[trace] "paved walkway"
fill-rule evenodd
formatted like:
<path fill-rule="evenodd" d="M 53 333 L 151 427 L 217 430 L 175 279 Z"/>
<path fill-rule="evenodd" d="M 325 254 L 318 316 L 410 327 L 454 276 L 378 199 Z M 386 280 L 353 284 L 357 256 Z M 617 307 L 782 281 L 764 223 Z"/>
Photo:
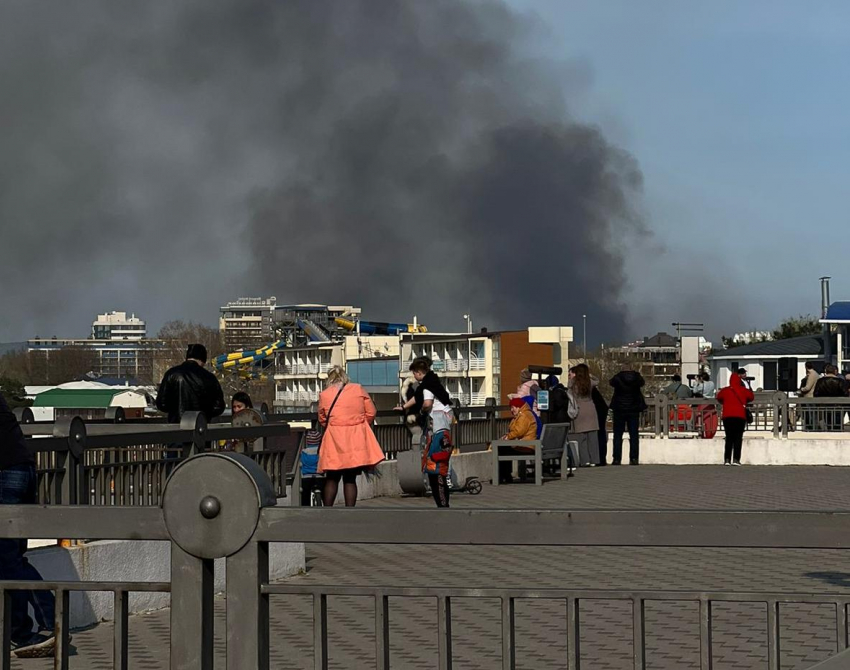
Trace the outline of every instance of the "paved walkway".
<path fill-rule="evenodd" d="M 850 554 L 836 551 L 589 548 L 502 548 L 314 545 L 308 548 L 308 574 L 291 580 L 298 583 L 338 584 L 441 585 L 469 587 L 519 586 L 638 589 L 767 590 L 821 593 L 850 593 Z M 729 509 L 779 510 L 850 509 L 850 469 L 797 467 L 702 467 L 624 466 L 583 470 L 569 482 L 551 481 L 541 488 L 525 485 L 486 487 L 480 496 L 456 495 L 452 504 L 458 508 Z M 647 669 L 676 670 L 699 667 L 698 607 L 695 603 L 647 603 Z M 717 670 L 767 667 L 765 605 L 720 603 L 714 607 L 714 657 Z M 632 668 L 631 605 L 591 600 L 582 611 L 583 668 L 607 670 Z M 517 667 L 533 669 L 566 668 L 565 604 L 527 600 L 517 603 Z M 500 666 L 500 611 L 498 601 L 472 599 L 453 602 L 455 668 L 490 670 Z M 333 598 L 329 599 L 330 667 L 348 670 L 374 667 L 373 603 L 367 598 Z M 391 665 L 398 668 L 436 668 L 436 605 L 427 599 L 391 600 Z M 835 652 L 834 607 L 789 605 L 781 608 L 782 669 L 803 668 Z M 272 668 L 312 669 L 312 608 L 307 597 L 272 597 Z M 168 668 L 168 611 L 131 618 L 131 667 L 148 670 Z M 72 668 L 111 668 L 111 626 L 107 624 L 74 635 L 79 654 L 72 659 Z M 430 508 L 431 500 L 402 498 L 367 501 L 362 506 Z M 223 668 L 223 601 L 218 601 L 217 668 Z M 49 668 L 50 661 L 13 662 L 13 668 Z"/>

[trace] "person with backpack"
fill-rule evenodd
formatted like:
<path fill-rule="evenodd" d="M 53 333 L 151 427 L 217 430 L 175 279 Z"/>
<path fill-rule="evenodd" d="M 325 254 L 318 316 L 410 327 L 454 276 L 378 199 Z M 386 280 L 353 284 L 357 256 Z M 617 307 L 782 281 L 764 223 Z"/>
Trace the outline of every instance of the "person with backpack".
<path fill-rule="evenodd" d="M 450 429 L 442 429 L 431 434 L 429 439 L 423 450 L 422 457 L 422 463 L 423 473 L 427 476 L 432 495 L 438 508 L 449 508 L 450 488 L 449 484 L 450 470 L 450 460 L 453 448 Z"/>
<path fill-rule="evenodd" d="M 753 391 L 746 386 L 741 374 L 733 373 L 730 377 L 729 385 L 721 389 L 717 394 L 716 399 L 722 406 L 722 420 L 725 434 L 724 461 L 725 466 L 735 465 L 740 467 L 741 461 L 743 436 L 747 422 L 747 405 L 755 400 Z"/>
<path fill-rule="evenodd" d="M 549 406 L 548 415 L 549 423 L 563 423 L 570 424 L 577 414 L 577 406 L 571 401 L 566 388 L 555 375 L 550 375 L 547 380 L 547 387 L 549 391 Z M 560 467 L 568 467 L 568 476 L 572 476 L 576 466 L 573 455 L 572 449 L 567 449 L 568 462 Z"/>
<path fill-rule="evenodd" d="M 613 444 L 612 465 L 620 465 L 622 457 L 623 437 L 625 430 L 628 429 L 630 445 L 629 461 L 631 465 L 639 465 L 639 426 L 641 413 L 646 410 L 647 406 L 641 389 L 645 386 L 645 381 L 640 373 L 630 368 L 626 367 L 609 381 L 610 386 L 615 390 L 610 406 L 613 417 L 613 429 L 614 433 Z"/>
<path fill-rule="evenodd" d="M 578 407 L 578 415 L 573 419 L 568 440 L 578 442 L 580 466 L 596 466 L 600 461 L 598 438 L 599 423 L 597 410 L 593 400 L 593 393 L 594 383 L 590 375 L 589 367 L 584 362 L 571 369 L 572 375 L 568 384 L 568 395 Z"/>
<path fill-rule="evenodd" d="M 685 399 L 693 397 L 693 392 L 690 387 L 682 383 L 681 375 L 674 374 L 671 382 L 663 391 L 664 394 L 676 399 Z"/>

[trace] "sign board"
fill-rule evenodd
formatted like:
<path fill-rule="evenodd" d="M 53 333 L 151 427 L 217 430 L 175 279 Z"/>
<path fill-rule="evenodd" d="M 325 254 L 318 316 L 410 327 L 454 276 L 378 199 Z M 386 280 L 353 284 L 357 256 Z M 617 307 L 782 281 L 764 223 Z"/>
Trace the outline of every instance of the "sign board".
<path fill-rule="evenodd" d="M 549 410 L 549 390 L 538 390 L 537 401 L 538 409 L 544 411 Z"/>

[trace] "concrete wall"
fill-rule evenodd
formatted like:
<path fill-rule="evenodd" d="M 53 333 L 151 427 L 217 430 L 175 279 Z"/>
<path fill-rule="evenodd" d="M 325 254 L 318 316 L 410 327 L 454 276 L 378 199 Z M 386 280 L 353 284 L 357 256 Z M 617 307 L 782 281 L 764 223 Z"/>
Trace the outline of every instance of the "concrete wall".
<path fill-rule="evenodd" d="M 170 543 L 159 541 L 94 541 L 81 546 L 66 548 L 55 546 L 35 549 L 27 553 L 28 559 L 39 571 L 45 580 L 72 581 L 170 581 Z M 71 627 L 77 628 L 91 625 L 103 620 L 113 620 L 113 594 L 106 592 L 71 593 Z M 304 544 L 274 543 L 270 547 L 270 575 L 273 580 L 301 573 L 306 569 Z M 166 593 L 131 593 L 129 610 L 133 613 L 165 608 L 169 605 L 170 595 Z M 226 580 L 224 559 L 215 563 L 215 585 L 218 593 L 225 589 Z"/>
<path fill-rule="evenodd" d="M 742 463 L 750 465 L 815 465 L 850 466 L 850 440 L 830 438 L 794 439 L 780 439 L 766 436 L 743 439 Z M 723 464 L 724 441 L 721 437 L 710 440 L 700 439 L 661 439 L 640 437 L 640 460 L 642 464 L 694 465 Z M 628 454 L 628 446 L 624 446 L 624 452 Z"/>

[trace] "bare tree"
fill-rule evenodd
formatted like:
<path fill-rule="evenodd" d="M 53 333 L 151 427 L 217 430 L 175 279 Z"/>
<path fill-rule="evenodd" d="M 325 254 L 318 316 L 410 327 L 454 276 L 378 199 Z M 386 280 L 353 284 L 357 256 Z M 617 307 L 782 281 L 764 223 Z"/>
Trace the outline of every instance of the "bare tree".
<path fill-rule="evenodd" d="M 158 334 L 158 338 L 166 342 L 165 346 L 156 354 L 154 362 L 154 380 L 158 381 L 170 367 L 180 364 L 185 358 L 186 349 L 188 344 L 196 343 L 203 344 L 206 348 L 210 360 L 224 352 L 223 339 L 219 330 L 202 324 L 190 321 L 174 320 L 163 325 Z"/>

